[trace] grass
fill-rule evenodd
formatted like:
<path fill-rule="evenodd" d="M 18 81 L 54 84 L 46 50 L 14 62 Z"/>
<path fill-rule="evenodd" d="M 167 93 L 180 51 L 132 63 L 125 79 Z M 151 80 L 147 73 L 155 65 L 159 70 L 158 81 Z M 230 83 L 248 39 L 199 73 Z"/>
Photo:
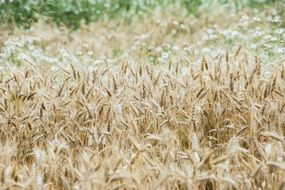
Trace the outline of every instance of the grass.
<path fill-rule="evenodd" d="M 202 3 L 201 7 L 214 6 L 216 11 L 202 13 L 192 16 L 178 7 L 170 6 L 155 10 L 151 13 L 134 16 L 131 23 L 125 23 L 124 18 L 102 19 L 88 25 L 82 25 L 75 31 L 50 25 L 41 20 L 26 30 L 15 28 L 12 34 L 7 28 L 1 28 L 0 42 L 0 189 L 283 189 L 285 185 L 284 143 L 285 127 L 285 97 L 284 17 L 277 7 L 271 5 L 261 11 L 256 11 L 252 8 L 245 8 L 236 13 L 234 8 L 229 9 L 215 3 L 211 5 Z"/>

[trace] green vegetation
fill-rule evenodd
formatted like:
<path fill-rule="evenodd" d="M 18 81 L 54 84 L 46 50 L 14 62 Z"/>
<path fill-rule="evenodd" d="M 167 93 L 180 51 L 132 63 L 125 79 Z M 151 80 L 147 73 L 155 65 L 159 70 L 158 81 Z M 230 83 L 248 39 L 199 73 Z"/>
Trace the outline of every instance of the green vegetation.
<path fill-rule="evenodd" d="M 101 19 L 107 16 L 111 18 L 122 17 L 125 19 L 129 19 L 138 14 L 143 13 L 148 13 L 156 9 L 171 5 L 179 6 L 186 10 L 190 14 L 198 15 L 199 11 L 203 12 L 212 8 L 213 0 L 141 0 L 66 0 L 2 0 L 2 3 L 0 0 L 0 23 L 9 25 L 10 27 L 19 26 L 17 27 L 29 28 L 31 24 L 41 19 L 42 19 L 56 23 L 58 26 L 63 25 L 73 29 L 79 28 L 82 22 L 87 23 Z M 257 5 L 262 6 L 266 4 L 278 4 L 278 1 L 274 0 L 265 0 L 263 1 L 257 0 L 239 1 L 219 0 L 215 3 L 222 5 L 229 5 L 234 6 L 237 11 L 248 6 L 252 7 Z"/>

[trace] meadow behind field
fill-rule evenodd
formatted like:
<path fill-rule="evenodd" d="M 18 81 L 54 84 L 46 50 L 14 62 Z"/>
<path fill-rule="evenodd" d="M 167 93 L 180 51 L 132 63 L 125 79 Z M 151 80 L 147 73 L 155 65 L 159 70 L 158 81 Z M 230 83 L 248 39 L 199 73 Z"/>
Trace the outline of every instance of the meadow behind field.
<path fill-rule="evenodd" d="M 285 3 L 281 1 L 259 1 L 255 0 L 241 1 L 209 1 L 205 0 L 185 1 L 130 1 L 126 0 L 110 1 L 35 1 L 27 0 L 21 1 L 0 1 L 1 30 L 0 35 L 0 189 L 281 189 L 285 188 L 285 50 L 285 22 L 284 13 Z"/>

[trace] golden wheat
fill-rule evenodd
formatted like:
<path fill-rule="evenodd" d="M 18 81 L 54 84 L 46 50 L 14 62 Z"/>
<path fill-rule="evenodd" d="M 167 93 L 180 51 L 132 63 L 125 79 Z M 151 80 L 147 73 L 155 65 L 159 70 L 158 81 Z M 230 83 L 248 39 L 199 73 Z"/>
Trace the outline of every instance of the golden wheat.
<path fill-rule="evenodd" d="M 1 73 L 1 96 L 0 101 L 1 115 L 0 186 L 6 189 L 37 189 L 41 188 L 48 189 L 172 189 L 262 189 L 284 188 L 284 154 L 285 100 L 283 94 L 285 94 L 283 71 L 279 66 L 270 67 L 260 64 L 260 61 L 251 61 L 245 53 L 239 56 L 240 46 L 234 55 L 227 52 L 226 57 L 218 62 L 203 57 L 200 69 L 194 64 L 188 64 L 189 72 L 183 75 L 179 72 L 179 67 L 171 67 L 166 71 L 162 71 L 159 67 L 146 64 L 132 65 L 126 62 L 111 67 L 108 61 L 92 70 L 87 71 L 72 64 L 70 68 L 53 72 L 49 66 L 35 66 L 29 62 L 24 68 L 8 73 Z M 272 75 L 265 75 L 264 70 L 270 70 Z"/>

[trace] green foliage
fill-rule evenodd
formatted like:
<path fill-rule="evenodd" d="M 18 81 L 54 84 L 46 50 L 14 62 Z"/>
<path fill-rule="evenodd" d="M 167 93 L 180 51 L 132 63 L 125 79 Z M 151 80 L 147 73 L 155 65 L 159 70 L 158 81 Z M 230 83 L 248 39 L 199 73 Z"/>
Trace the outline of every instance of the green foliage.
<path fill-rule="evenodd" d="M 205 9 L 211 10 L 212 0 L 4 0 L 0 1 L 0 24 L 6 24 L 11 27 L 17 26 L 18 27 L 28 28 L 33 23 L 37 21 L 39 17 L 44 18 L 48 21 L 55 22 L 58 26 L 63 25 L 73 29 L 78 28 L 82 22 L 89 24 L 91 22 L 107 16 L 113 19 L 117 17 L 127 19 L 131 19 L 134 15 L 142 12 L 147 13 L 151 12 L 154 8 L 162 8 L 165 6 L 173 4 L 179 5 L 187 10 L 189 14 L 193 14 L 198 17 L 201 6 L 208 4 Z M 218 0 L 218 2 L 223 4 L 227 3 L 228 4 L 233 3 L 237 11 L 245 6 L 255 7 L 253 6 L 277 2 L 277 0 L 248 0 L 244 1 L 234 0 L 235 1 L 227 0 Z"/>
<path fill-rule="evenodd" d="M 188 12 L 188 13 L 192 13 L 196 15 L 197 17 L 198 9 L 202 4 L 203 3 L 202 0 L 184 0 L 183 2 Z"/>
<path fill-rule="evenodd" d="M 167 0 L 166 1 L 160 0 L 156 1 L 152 0 L 86 0 L 4 0 L 2 3 L 0 0 L 0 20 L 1 24 L 15 25 L 19 27 L 29 27 L 32 23 L 37 21 L 39 16 L 46 18 L 49 21 L 55 22 L 58 25 L 64 25 L 70 28 L 75 29 L 79 27 L 82 22 L 88 23 L 95 20 L 99 19 L 106 15 L 114 19 L 117 16 L 124 17 L 128 16 L 129 17 L 140 12 L 147 12 L 155 8 L 164 4 L 167 4 L 171 1 Z"/>
<path fill-rule="evenodd" d="M 89 1 L 61 0 L 47 0 L 43 10 L 46 12 L 42 13 L 50 20 L 54 22 L 58 25 L 62 24 L 73 29 L 80 27 L 81 21 L 88 23 L 96 17 L 99 16 L 103 6 L 99 3 L 93 4 L 93 3 Z"/>
<path fill-rule="evenodd" d="M 0 4 L 0 23 L 2 24 L 6 23 L 9 25 L 15 25 L 19 27 L 29 28 L 30 24 L 37 21 L 39 9 L 40 9 L 40 1 L 20 0 L 16 0 L 10 1 L 6 0 Z"/>

